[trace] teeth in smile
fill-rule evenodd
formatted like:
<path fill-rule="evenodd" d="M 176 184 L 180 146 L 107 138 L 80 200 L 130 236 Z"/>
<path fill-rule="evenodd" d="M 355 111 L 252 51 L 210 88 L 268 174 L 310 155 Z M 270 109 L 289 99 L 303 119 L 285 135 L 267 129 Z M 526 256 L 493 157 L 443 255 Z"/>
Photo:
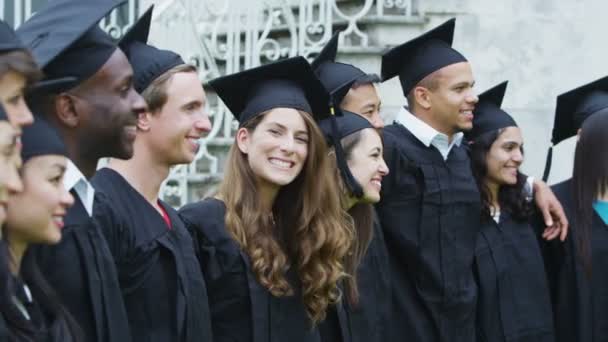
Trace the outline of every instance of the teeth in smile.
<path fill-rule="evenodd" d="M 375 180 L 370 181 L 373 183 L 371 184 L 377 185 L 375 186 L 381 187 L 381 181 Z"/>
<path fill-rule="evenodd" d="M 277 166 L 284 168 L 290 168 L 292 165 L 292 163 L 290 162 L 280 160 L 272 158 L 271 160 L 270 158 L 270 163 Z"/>

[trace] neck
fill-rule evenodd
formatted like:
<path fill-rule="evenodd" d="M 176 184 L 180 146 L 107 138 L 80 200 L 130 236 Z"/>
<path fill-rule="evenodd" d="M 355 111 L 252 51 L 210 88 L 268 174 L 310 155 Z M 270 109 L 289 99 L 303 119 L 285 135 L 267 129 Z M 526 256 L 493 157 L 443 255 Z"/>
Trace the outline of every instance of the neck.
<path fill-rule="evenodd" d="M 280 187 L 274 185 L 266 184 L 262 184 L 262 182 L 258 182 L 258 197 L 260 201 L 260 209 L 264 212 L 271 212 L 273 207 L 274 202 L 279 191 Z"/>
<path fill-rule="evenodd" d="M 424 122 L 437 131 L 444 134 L 448 137 L 448 142 L 451 143 L 456 132 L 455 133 L 452 129 L 448 129 L 435 120 L 435 116 L 432 112 L 425 110 L 423 111 L 417 110 L 411 113 L 417 117 L 417 118 Z"/>
<path fill-rule="evenodd" d="M 486 181 L 486 185 L 489 191 L 489 193 L 490 199 L 489 197 L 490 204 L 494 209 L 495 210 L 500 210 L 500 205 L 498 199 L 499 189 L 500 189 L 499 185 L 495 183 L 490 181 Z"/>
<path fill-rule="evenodd" d="M 14 276 L 18 276 L 20 272 L 20 268 L 23 257 L 28 247 L 28 243 L 20 240 L 11 238 L 9 234 L 7 234 L 8 246 L 9 251 L 11 258 L 9 265 L 10 271 Z"/>
<path fill-rule="evenodd" d="M 149 150 L 144 148 L 146 146 L 138 146 L 136 139 L 136 143 L 133 158 L 126 160 L 112 159 L 108 165 L 108 167 L 114 170 L 123 176 L 131 186 L 143 196 L 151 205 L 159 210 L 158 205 L 158 195 L 162 184 L 169 174 L 170 166 L 157 160 Z"/>
<path fill-rule="evenodd" d="M 343 209 L 347 211 L 352 208 L 355 204 L 357 204 L 359 200 L 356 198 L 352 196 L 347 196 L 344 202 L 344 206 Z"/>
<path fill-rule="evenodd" d="M 82 148 L 80 144 L 73 139 L 68 135 L 64 134 L 65 143 L 69 158 L 80 171 L 87 179 L 91 179 L 96 171 L 99 158 L 97 156 L 93 156 Z"/>

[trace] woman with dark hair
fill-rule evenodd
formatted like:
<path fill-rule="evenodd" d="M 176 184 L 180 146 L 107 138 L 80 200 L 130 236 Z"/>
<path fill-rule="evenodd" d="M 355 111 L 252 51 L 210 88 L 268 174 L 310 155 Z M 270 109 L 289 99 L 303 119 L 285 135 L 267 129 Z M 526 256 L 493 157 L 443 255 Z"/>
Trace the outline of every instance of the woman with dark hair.
<path fill-rule="evenodd" d="M 572 178 L 554 186 L 554 192 L 563 205 L 571 223 L 568 239 L 564 243 L 554 242 L 544 244 L 545 259 L 551 292 L 556 330 L 556 338 L 558 342 L 575 341 L 579 342 L 606 341 L 608 337 L 608 279 L 606 271 L 608 267 L 608 154 L 605 149 L 608 145 L 608 77 L 558 96 L 557 103 L 554 134 L 554 143 L 578 134 L 578 141 L 576 145 Z"/>
<path fill-rule="evenodd" d="M 24 46 L 10 26 L 5 22 L 0 20 L 0 103 L 4 108 L 9 120 L 18 131 L 20 133 L 23 126 L 30 125 L 33 121 L 33 117 L 25 101 L 25 95 L 27 88 L 31 86 L 41 78 L 42 74 L 29 50 Z"/>
<path fill-rule="evenodd" d="M 507 85 L 506 81 L 480 95 L 474 113 L 473 131 L 467 133 L 466 138 L 469 142 L 473 174 L 480 190 L 482 205 L 481 225 L 477 237 L 475 248 L 475 273 L 478 286 L 477 329 L 478 341 L 519 341 L 554 341 L 551 308 L 543 262 L 535 231 L 530 224 L 534 207 L 526 195 L 526 178 L 518 170 L 523 161 L 523 141 L 521 132 L 512 118 L 500 108 Z"/>
<path fill-rule="evenodd" d="M 319 119 L 329 114 L 329 98 L 304 57 L 296 57 L 212 80 L 210 84 L 240 123 L 227 161 L 224 180 L 216 197 L 185 206 L 179 213 L 199 244 L 200 258 L 207 287 L 214 341 L 265 342 L 271 341 L 314 342 L 320 341 L 317 324 L 325 318 L 328 307 L 341 299 L 338 284 L 345 276 L 343 262 L 353 240 L 352 226 L 340 204 L 339 191 L 330 167 L 325 141 L 313 118 Z"/>
<path fill-rule="evenodd" d="M 80 341 L 78 329 L 72 318 L 63 307 L 46 281 L 34 258 L 28 252 L 30 244 L 54 244 L 59 242 L 63 225 L 63 217 L 66 211 L 73 203 L 73 198 L 61 184 L 67 161 L 65 146 L 52 128 L 41 119 L 37 118 L 34 124 L 24 129 L 21 157 L 23 161 L 21 173 L 23 184 L 23 191 L 12 196 L 8 202 L 6 220 L 3 227 L 4 239 L 8 252 L 9 260 L 9 268 L 12 275 L 10 282 L 10 303 L 2 302 L 2 312 L 5 318 L 11 341 Z"/>
<path fill-rule="evenodd" d="M 384 240 L 374 212 L 373 204 L 379 202 L 382 180 L 389 172 L 383 157 L 383 147 L 380 133 L 365 117 L 343 110 L 341 115 L 322 120 L 319 124 L 331 148 L 329 158 L 333 165 L 336 183 L 340 185 L 342 206 L 348 213 L 355 229 L 355 239 L 345 260 L 345 270 L 350 276 L 343 281 L 344 296 L 342 302 L 332 308 L 327 318 L 320 326 L 323 341 L 331 342 L 350 341 L 383 341 L 381 333 L 382 319 L 387 319 L 376 308 L 381 307 L 389 289 L 386 279 L 388 275 L 384 263 L 387 259 L 381 256 Z M 380 294 L 377 289 L 384 292 Z"/>

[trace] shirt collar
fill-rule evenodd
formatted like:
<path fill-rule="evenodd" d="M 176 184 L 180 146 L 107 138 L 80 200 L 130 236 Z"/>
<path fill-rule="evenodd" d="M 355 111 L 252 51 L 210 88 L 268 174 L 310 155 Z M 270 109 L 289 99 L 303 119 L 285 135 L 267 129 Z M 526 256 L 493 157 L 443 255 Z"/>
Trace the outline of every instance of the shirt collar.
<path fill-rule="evenodd" d="M 433 141 L 438 135 L 442 137 L 447 141 L 448 136 L 438 131 L 412 113 L 404 107 L 402 107 L 395 118 L 396 121 L 404 126 L 419 140 L 426 146 L 429 148 Z M 464 136 L 463 132 L 459 132 L 454 134 L 451 145 L 460 146 Z"/>
<path fill-rule="evenodd" d="M 66 168 L 64 175 L 63 182 L 64 186 L 67 191 L 74 189 L 78 196 L 80 200 L 83 204 L 89 215 L 92 216 L 93 211 L 93 207 L 94 195 L 95 190 L 93 187 L 83 174 L 74 163 L 70 160 L 68 160 Z"/>

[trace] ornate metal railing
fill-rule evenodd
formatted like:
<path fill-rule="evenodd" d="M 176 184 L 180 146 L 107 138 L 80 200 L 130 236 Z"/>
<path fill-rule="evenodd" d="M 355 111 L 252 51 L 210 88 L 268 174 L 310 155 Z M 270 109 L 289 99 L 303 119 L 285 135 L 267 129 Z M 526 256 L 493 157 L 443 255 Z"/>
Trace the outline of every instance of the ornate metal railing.
<path fill-rule="evenodd" d="M 365 29 L 369 25 L 377 22 L 420 23 L 423 17 L 418 0 L 182 0 L 129 0 L 128 5 L 117 9 L 100 24 L 115 38 L 119 38 L 132 24 L 137 16 L 153 2 L 156 6 L 151 33 L 151 44 L 178 52 L 188 61 L 199 66 L 201 80 L 206 80 L 291 56 L 300 55 L 310 58 L 319 51 L 331 37 L 336 27 L 343 31 L 340 44 L 344 50 L 364 51 L 370 48 L 383 46 L 382 42 L 375 41 Z M 208 111 L 212 119 L 213 129 L 203 141 L 195 162 L 174 168 L 162 189 L 161 196 L 173 205 L 178 206 L 209 194 L 220 180 L 227 151 L 232 142 L 236 126 L 231 114 L 210 94 Z M 16 27 L 48 0 L 0 0 L 0 14 Z"/>

